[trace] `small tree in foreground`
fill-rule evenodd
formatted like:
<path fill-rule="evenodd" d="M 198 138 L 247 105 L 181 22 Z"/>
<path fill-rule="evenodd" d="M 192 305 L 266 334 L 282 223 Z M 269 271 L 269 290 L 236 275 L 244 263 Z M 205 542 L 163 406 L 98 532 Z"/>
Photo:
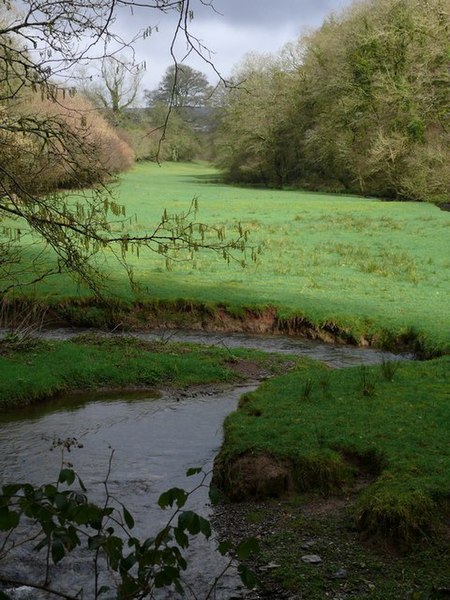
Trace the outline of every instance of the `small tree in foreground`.
<path fill-rule="evenodd" d="M 183 572 L 188 566 L 183 552 L 189 547 L 191 538 L 201 534 L 208 540 L 211 536 L 211 526 L 208 520 L 185 507 L 189 497 L 205 484 L 206 474 L 199 468 L 188 469 L 187 476 L 200 475 L 200 483 L 190 492 L 177 488 L 169 489 L 159 497 L 158 504 L 162 509 L 173 508 L 172 513 L 160 531 L 146 539 L 136 538 L 134 518 L 122 502 L 111 495 L 108 485 L 112 458 L 111 454 L 108 472 L 104 481 L 104 501 L 102 505 L 94 504 L 89 500 L 85 486 L 70 464 L 63 461 L 57 481 L 36 486 L 26 483 L 3 486 L 0 496 L 0 549 L 0 582 L 7 588 L 26 586 L 66 600 L 77 600 L 85 594 L 97 599 L 106 595 L 122 600 L 153 598 L 158 590 L 163 589 L 184 593 Z M 67 592 L 62 585 L 58 585 L 58 578 L 64 578 L 64 559 L 77 549 L 82 550 L 92 567 L 93 574 L 90 588 Z M 41 557 L 43 567 L 41 579 L 12 576 L 1 570 L 1 563 L 18 547 L 24 547 Z M 222 572 L 217 575 L 203 600 L 213 598 L 217 584 L 224 573 L 235 566 L 244 584 L 252 588 L 257 580 L 244 564 L 237 564 L 237 560 L 244 560 L 259 549 L 256 540 L 249 539 L 235 547 L 234 557 L 229 556 Z M 227 542 L 221 542 L 216 549 L 225 557 L 233 547 Z M 76 440 L 68 439 L 58 442 L 68 449 Z M 12 596 L 5 591 L 0 591 L 0 600 L 11 600 Z M 106 585 L 102 576 L 104 572 L 109 572 Z M 60 565 L 56 571 L 51 565 Z M 193 597 L 198 597 L 193 589 Z"/>

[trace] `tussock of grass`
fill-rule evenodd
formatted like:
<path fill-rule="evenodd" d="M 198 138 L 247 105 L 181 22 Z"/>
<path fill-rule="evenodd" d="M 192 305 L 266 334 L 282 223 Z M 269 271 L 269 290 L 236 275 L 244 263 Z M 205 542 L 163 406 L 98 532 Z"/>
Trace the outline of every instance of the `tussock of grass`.
<path fill-rule="evenodd" d="M 227 487 L 223 476 L 237 457 L 244 455 L 268 455 L 291 464 L 293 479 L 297 490 L 318 489 L 327 493 L 351 484 L 356 476 L 373 481 L 360 496 L 355 515 L 356 521 L 361 528 L 372 534 L 378 533 L 406 541 L 430 531 L 442 515 L 440 508 L 450 495 L 450 453 L 448 430 L 450 419 L 449 384 L 448 377 L 450 358 L 444 357 L 423 363 L 402 363 L 386 377 L 386 366 L 356 368 L 334 371 L 312 367 L 300 370 L 264 383 L 256 392 L 247 395 L 240 409 L 228 417 L 225 424 L 225 441 L 216 464 L 216 480 Z M 312 390 L 305 395 L 305 384 Z"/>
<path fill-rule="evenodd" d="M 427 489 L 415 489 L 413 481 L 384 480 L 392 478 L 387 475 L 364 491 L 361 495 L 355 509 L 355 519 L 359 528 L 368 534 L 388 536 L 396 541 L 411 543 L 415 538 L 427 536 L 439 526 L 440 515 L 439 498 L 436 491 L 436 501 Z M 445 494 L 445 489 L 440 495 L 441 502 Z"/>

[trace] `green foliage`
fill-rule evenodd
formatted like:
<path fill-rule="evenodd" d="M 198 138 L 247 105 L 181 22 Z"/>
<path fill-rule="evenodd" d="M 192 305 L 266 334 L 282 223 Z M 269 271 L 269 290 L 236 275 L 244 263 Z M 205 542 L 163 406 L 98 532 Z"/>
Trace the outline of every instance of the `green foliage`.
<path fill-rule="evenodd" d="M 168 67 L 156 90 L 150 91 L 147 90 L 145 94 L 148 105 L 151 106 L 160 103 L 166 107 L 183 108 L 204 107 L 208 105 L 213 92 L 213 88 L 209 83 L 205 74 L 184 63 L 182 64 L 175 64 Z"/>
<path fill-rule="evenodd" d="M 88 66 L 91 61 L 103 58 L 102 74 L 113 113 L 123 112 L 136 95 L 141 72 L 119 57 L 120 48 L 133 49 L 110 30 L 116 8 L 106 0 L 81 1 L 76 10 L 71 3 L 61 6 L 39 0 L 30 4 L 23 15 L 11 2 L 2 2 L 0 9 L 0 76 L 0 289 L 2 293 L 18 287 L 30 285 L 62 272 L 71 274 L 75 282 L 87 284 L 97 296 L 101 295 L 104 280 L 98 267 L 106 253 L 115 255 L 133 285 L 132 271 L 126 263 L 126 257 L 131 249 L 138 254 L 141 247 L 152 246 L 152 251 L 164 254 L 183 249 L 195 251 L 204 246 L 204 235 L 208 228 L 193 222 L 195 199 L 183 215 L 163 215 L 158 221 L 147 225 L 146 233 L 131 237 L 124 230 L 130 222 L 126 217 L 125 208 L 113 198 L 110 185 L 113 175 L 129 167 L 134 159 L 132 149 L 75 90 L 61 84 L 68 78 L 67 70 L 79 65 Z M 193 135 L 186 134 L 185 123 L 177 124 L 177 138 L 170 150 L 174 160 L 192 157 Z M 147 7 L 152 11 L 177 11 L 191 20 L 192 14 L 189 4 L 183 1 L 174 5 L 158 4 Z M 216 230 L 220 243 L 216 248 L 226 260 L 228 243 L 223 238 L 220 230 Z M 23 265 L 35 249 L 35 244 L 41 248 L 32 264 Z M 112 39 L 119 43 L 112 55 L 107 48 Z M 184 26 L 184 34 L 189 45 L 190 34 Z M 148 28 L 139 34 L 145 37 L 152 29 Z M 67 193 L 67 189 L 80 191 L 77 195 Z M 175 26 L 175 38 L 183 20 Z"/>
<path fill-rule="evenodd" d="M 245 81 L 241 88 L 231 90 L 225 104 L 219 145 L 222 149 L 219 162 L 229 180 L 279 186 L 287 184 L 301 185 L 319 189 L 345 190 L 392 198 L 443 201 L 450 186 L 448 116 L 449 99 L 448 46 L 448 13 L 445 2 L 434 0 L 424 3 L 420 0 L 373 0 L 355 4 L 340 15 L 328 17 L 319 30 L 291 44 L 276 58 L 264 57 L 247 59 L 236 76 L 235 81 Z"/>
<path fill-rule="evenodd" d="M 396 372 L 399 366 L 399 363 L 391 360 L 386 360 L 383 356 L 381 367 L 383 376 L 386 380 L 391 381 L 393 380 Z"/>
<path fill-rule="evenodd" d="M 157 89 L 144 91 L 147 104 L 148 132 L 146 136 L 147 148 L 144 158 L 159 161 L 187 161 L 208 157 L 208 133 L 211 128 L 211 99 L 214 90 L 203 73 L 192 68 L 185 64 L 175 64 L 168 67 Z"/>
<path fill-rule="evenodd" d="M 151 131 L 148 136 L 149 145 L 148 156 L 151 160 L 180 162 L 178 161 L 189 161 L 200 158 L 203 150 L 202 147 L 203 141 L 201 132 L 195 129 L 190 122 L 188 116 L 184 113 L 183 109 L 173 109 L 168 114 L 168 107 L 162 103 L 156 103 L 149 111 L 149 116 L 151 123 Z"/>
<path fill-rule="evenodd" d="M 0 548 L 0 562 L 19 544 L 34 552 L 46 555 L 46 573 L 43 581 L 27 581 L 22 584 L 46 590 L 51 594 L 60 595 L 48 582 L 48 571 L 50 562 L 58 566 L 74 549 L 81 548 L 91 558 L 94 565 L 93 597 L 97 598 L 108 592 L 118 599 L 152 597 L 156 589 L 167 588 L 183 594 L 182 573 L 188 566 L 182 551 L 189 547 L 191 536 L 202 535 L 209 540 L 211 534 L 211 525 L 207 519 L 190 510 L 181 510 L 192 493 L 178 488 L 169 489 L 159 497 L 159 505 L 164 508 L 178 505 L 164 527 L 151 538 L 140 540 L 134 534 L 134 519 L 125 506 L 110 496 L 108 489 L 108 475 L 104 483 L 106 494 L 105 501 L 101 507 L 89 501 L 85 487 L 74 470 L 63 463 L 57 482 L 34 486 L 28 483 L 4 485 L 0 497 L 0 531 L 8 532 Z M 238 559 L 245 560 L 259 549 L 256 540 L 248 539 L 235 548 Z M 110 586 L 98 586 L 98 573 L 103 567 L 117 573 L 119 580 L 114 589 Z M 238 565 L 238 571 L 244 584 L 253 587 L 257 580 L 245 565 Z M 31 519 L 33 523 L 32 531 L 19 529 L 20 523 Z M 226 555 L 233 547 L 224 541 L 219 550 Z M 9 579 L 0 575 L 0 582 L 9 583 Z M 213 592 L 220 575 L 215 581 L 208 595 Z M 206 473 L 203 478 L 194 491 L 204 484 Z M 74 482 L 78 482 L 79 489 L 72 489 Z M 2 592 L 2 598 L 9 599 L 8 595 Z M 197 473 L 202 473 L 201 469 L 192 469 Z M 228 568 L 235 560 L 230 558 Z"/>
<path fill-rule="evenodd" d="M 226 170 L 225 180 L 252 184 L 261 183 L 271 187 L 280 188 L 293 179 L 292 165 L 298 163 L 298 154 L 291 121 L 289 91 L 291 87 L 289 74 L 280 69 L 279 61 L 267 56 L 256 57 L 251 55 L 234 75 L 234 81 L 244 83 L 230 89 L 221 112 L 220 125 L 217 132 L 217 164 Z"/>
<path fill-rule="evenodd" d="M 255 392 L 248 395 L 248 400 L 238 411 L 227 418 L 225 425 L 225 442 L 217 461 L 216 482 L 222 484 L 225 493 L 229 493 L 227 475 L 235 458 L 244 454 L 269 455 L 292 465 L 292 476 L 298 490 L 318 489 L 326 492 L 344 487 L 361 475 L 375 479 L 360 495 L 355 512 L 355 519 L 360 528 L 372 534 L 380 534 L 397 540 L 409 542 L 417 536 L 427 535 L 442 524 L 446 503 L 450 490 L 447 474 L 450 464 L 447 424 L 450 418 L 448 399 L 449 358 L 445 357 L 424 363 L 399 363 L 393 379 L 385 378 L 382 367 L 361 368 L 328 371 L 328 389 L 320 389 L 324 371 L 317 368 L 298 371 L 265 383 Z M 299 399 L 299 392 L 309 379 L 315 382 L 310 395 Z M 248 407 L 250 403 L 260 408 L 260 415 L 256 420 Z"/>

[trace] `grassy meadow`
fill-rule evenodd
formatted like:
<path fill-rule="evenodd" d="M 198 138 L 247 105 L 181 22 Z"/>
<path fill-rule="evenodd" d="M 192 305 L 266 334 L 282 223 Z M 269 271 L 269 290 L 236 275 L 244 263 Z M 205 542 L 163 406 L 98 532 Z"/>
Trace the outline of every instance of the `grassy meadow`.
<path fill-rule="evenodd" d="M 126 207 L 127 216 L 132 218 L 132 232 L 145 233 L 151 232 L 166 208 L 169 214 L 186 211 L 192 198 L 198 197 L 200 209 L 198 220 L 211 224 L 224 225 L 228 236 L 232 237 L 238 222 L 250 232 L 249 244 L 263 248 L 255 264 L 248 260 L 245 269 L 233 261 L 229 264 L 213 252 L 201 252 L 189 260 L 172 261 L 171 270 L 166 270 L 165 259 L 158 254 L 143 250 L 138 258 L 130 254 L 128 258 L 141 289 L 137 296 L 142 301 L 186 299 L 209 304 L 224 303 L 232 308 L 275 306 L 280 317 L 303 316 L 320 326 L 324 322 L 335 323 L 356 335 L 420 334 L 427 349 L 445 351 L 450 348 L 448 301 L 450 286 L 450 256 L 449 249 L 450 215 L 427 203 L 388 202 L 340 195 L 232 187 L 216 183 L 217 172 L 205 163 L 179 164 L 165 163 L 160 166 L 149 163 L 140 163 L 122 177 L 115 189 L 117 201 Z M 123 267 L 111 256 L 107 256 L 102 268 L 107 276 L 109 293 L 128 301 L 136 299 L 129 286 Z M 65 276 L 49 278 L 37 288 L 38 295 L 54 302 L 79 294 L 88 294 Z"/>

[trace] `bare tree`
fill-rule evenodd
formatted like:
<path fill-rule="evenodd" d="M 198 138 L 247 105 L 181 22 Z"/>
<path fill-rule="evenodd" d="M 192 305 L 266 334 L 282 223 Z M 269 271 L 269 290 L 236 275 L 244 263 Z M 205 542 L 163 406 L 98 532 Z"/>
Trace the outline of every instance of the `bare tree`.
<path fill-rule="evenodd" d="M 113 120 L 117 122 L 123 114 L 126 109 L 132 107 L 138 96 L 144 71 L 143 65 L 136 65 L 122 55 L 117 58 L 114 56 L 105 57 L 102 61 L 100 72 L 97 76 L 82 77 L 82 90 L 84 95 L 100 108 L 112 114 Z"/>

